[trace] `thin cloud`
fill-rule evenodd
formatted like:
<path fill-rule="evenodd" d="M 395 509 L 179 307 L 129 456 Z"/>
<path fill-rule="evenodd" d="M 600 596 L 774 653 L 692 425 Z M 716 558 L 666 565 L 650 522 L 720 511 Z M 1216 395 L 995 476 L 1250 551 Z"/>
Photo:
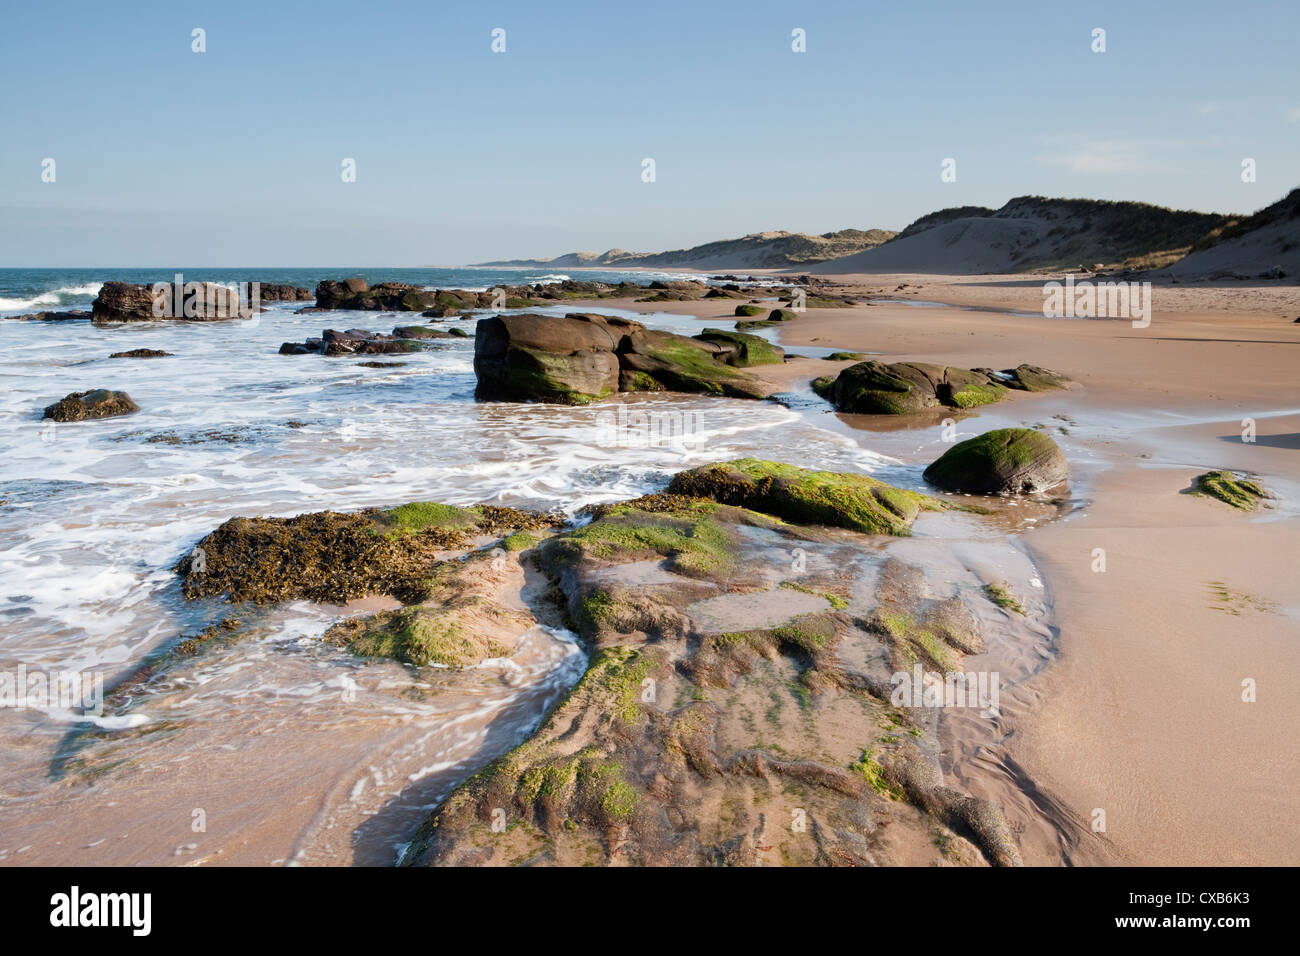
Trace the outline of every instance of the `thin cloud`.
<path fill-rule="evenodd" d="M 1147 145 L 1135 140 L 1091 140 L 1087 141 L 1054 144 L 1053 150 L 1038 157 L 1039 161 L 1049 165 L 1064 167 L 1074 172 L 1086 174 L 1110 174 L 1149 170 L 1156 167 Z"/>

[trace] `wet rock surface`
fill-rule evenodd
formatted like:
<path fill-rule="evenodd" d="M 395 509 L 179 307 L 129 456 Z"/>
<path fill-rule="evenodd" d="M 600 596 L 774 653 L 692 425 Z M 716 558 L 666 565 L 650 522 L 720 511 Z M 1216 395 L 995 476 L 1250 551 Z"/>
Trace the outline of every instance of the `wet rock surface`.
<path fill-rule="evenodd" d="M 926 363 L 885 363 L 869 360 L 849 367 L 837 375 L 818 378 L 812 384 L 813 390 L 843 412 L 865 414 L 905 414 L 940 406 L 964 409 L 997 402 L 1006 396 L 1009 390 L 1036 391 L 1064 387 L 1068 380 L 1056 373 L 1028 364 L 1001 372 L 985 369 L 963 369 Z"/>
<path fill-rule="evenodd" d="M 84 420 L 123 416 L 139 411 L 139 407 L 127 393 L 102 388 L 83 392 L 74 392 L 44 409 L 43 418 L 57 422 L 75 422 Z"/>

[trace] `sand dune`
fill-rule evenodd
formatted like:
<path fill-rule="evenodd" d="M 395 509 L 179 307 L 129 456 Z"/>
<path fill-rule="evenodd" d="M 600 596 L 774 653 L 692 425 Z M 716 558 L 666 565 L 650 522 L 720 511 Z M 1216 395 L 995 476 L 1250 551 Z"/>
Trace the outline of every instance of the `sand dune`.
<path fill-rule="evenodd" d="M 483 266 L 518 266 L 548 268 L 687 268 L 704 270 L 756 269 L 797 267 L 847 256 L 883 243 L 894 236 L 893 232 L 876 229 L 866 230 L 846 229 L 840 231 L 816 235 L 779 231 L 756 233 L 736 239 L 718 241 L 688 248 L 656 253 L 636 253 L 614 248 L 604 253 L 575 252 L 549 259 L 527 259 L 501 260 L 475 264 Z"/>

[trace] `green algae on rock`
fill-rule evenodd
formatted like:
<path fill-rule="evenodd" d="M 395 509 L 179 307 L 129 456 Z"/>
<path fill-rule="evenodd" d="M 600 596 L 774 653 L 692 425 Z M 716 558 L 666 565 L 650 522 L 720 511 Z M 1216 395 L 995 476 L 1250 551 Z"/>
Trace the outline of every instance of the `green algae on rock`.
<path fill-rule="evenodd" d="M 288 518 L 237 517 L 228 520 L 207 536 L 174 567 L 183 578 L 182 591 L 188 599 L 224 594 L 232 601 L 270 602 L 301 599 L 338 603 L 372 594 L 390 594 L 407 603 L 425 594 L 426 580 L 437 565 L 441 551 L 466 546 L 477 536 L 502 535 L 521 529 L 533 530 L 554 525 L 555 517 L 491 505 L 463 508 L 431 502 L 417 502 L 384 511 L 374 510 L 356 513 L 316 512 Z"/>
<path fill-rule="evenodd" d="M 761 337 L 740 332 L 711 328 L 707 328 L 693 338 L 716 344 L 725 350 L 719 356 L 725 364 L 736 367 L 747 367 L 766 364 L 781 364 L 786 356 L 784 350 Z"/>
<path fill-rule="evenodd" d="M 1195 477 L 1190 491 L 1191 494 L 1215 498 L 1237 509 L 1249 511 L 1255 510 L 1263 502 L 1273 496 L 1258 483 L 1245 475 L 1229 471 L 1220 470 L 1205 473 Z"/>
<path fill-rule="evenodd" d="M 1016 494 L 1040 492 L 1059 485 L 1068 478 L 1068 463 L 1062 451 L 1051 437 L 1040 431 L 1022 428 L 996 429 L 955 445 L 925 469 L 923 476 L 928 482 L 947 491 L 983 494 Z"/>
<path fill-rule="evenodd" d="M 988 369 L 963 369 L 926 363 L 910 362 L 886 364 L 873 359 L 849 367 L 835 376 L 823 376 L 812 382 L 813 391 L 843 412 L 863 414 L 904 414 L 938 406 L 966 409 L 1000 401 L 1011 390 L 1037 391 L 1063 387 L 1068 380 L 1057 374 L 1035 366 L 1023 365 L 1001 373 Z"/>
<path fill-rule="evenodd" d="M 523 580 L 517 561 L 494 549 L 475 552 L 461 560 L 446 561 L 436 566 L 425 580 L 421 603 L 360 618 L 351 618 L 336 625 L 325 634 L 326 641 L 346 645 L 351 652 L 366 657 L 387 657 L 418 666 L 436 665 L 453 668 L 471 666 L 489 658 L 506 656 L 513 651 L 521 635 L 538 622 L 529 610 L 504 604 L 503 586 L 513 579 Z"/>
<path fill-rule="evenodd" d="M 750 317 L 760 315 L 765 310 L 761 306 L 750 304 L 742 304 L 735 307 L 734 314 L 739 317 Z"/>
<path fill-rule="evenodd" d="M 794 526 L 751 510 L 684 495 L 664 493 L 591 509 L 592 524 L 550 538 L 532 552 L 583 638 L 594 649 L 587 672 L 532 737 L 465 782 L 427 818 L 401 861 L 409 865 L 701 865 L 823 865 L 891 862 L 890 835 L 909 828 L 937 861 L 1019 863 L 1013 837 L 996 806 L 945 786 L 932 761 L 893 729 L 922 730 L 889 701 L 889 661 L 872 656 L 858 672 L 838 651 L 857 621 L 833 602 L 747 631 L 714 632 L 691 609 L 766 590 L 785 607 L 808 607 L 780 594 L 783 583 L 810 594 L 849 593 L 846 573 L 864 541 L 850 532 Z M 971 620 L 962 616 L 960 598 L 927 602 L 907 575 L 888 572 L 878 593 L 894 613 L 914 615 L 951 660 L 982 645 Z M 830 550 L 823 570 L 778 584 L 769 571 L 774 546 L 815 542 Z M 892 645 L 899 661 L 930 659 L 918 634 Z M 808 835 L 787 826 L 791 806 L 808 815 Z"/>
<path fill-rule="evenodd" d="M 920 511 L 938 511 L 951 507 L 948 503 L 920 493 L 897 488 L 869 476 L 809 470 L 792 465 L 756 459 L 742 459 L 701 467 L 677 474 L 666 489 L 672 494 L 694 495 L 772 515 L 787 521 L 837 526 L 871 534 L 905 535 Z"/>

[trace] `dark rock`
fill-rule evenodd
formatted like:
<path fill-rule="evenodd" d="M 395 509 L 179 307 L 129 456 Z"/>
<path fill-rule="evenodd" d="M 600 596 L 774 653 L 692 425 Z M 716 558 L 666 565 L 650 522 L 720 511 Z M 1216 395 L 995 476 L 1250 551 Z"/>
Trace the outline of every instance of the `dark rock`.
<path fill-rule="evenodd" d="M 112 358 L 145 358 L 168 357 L 174 354 L 161 350 L 142 348 L 112 353 L 107 357 Z"/>
<path fill-rule="evenodd" d="M 614 352 L 626 334 L 626 327 L 612 326 L 602 317 L 580 317 L 573 315 L 560 319 L 534 314 L 495 316 L 477 322 L 474 365 L 478 382 L 475 396 L 483 400 L 540 401 L 582 405 L 606 397 L 618 389 L 619 361 Z"/>
<path fill-rule="evenodd" d="M 72 310 L 68 311 L 46 311 L 9 317 L 14 320 L 33 321 L 61 321 L 88 320 L 92 318 L 92 312 L 83 310 Z"/>
<path fill-rule="evenodd" d="M 139 407 L 127 393 L 103 389 L 95 389 L 90 391 L 71 393 L 56 403 L 45 408 L 43 418 L 61 422 L 74 422 L 83 420 L 122 416 L 139 411 Z"/>
<path fill-rule="evenodd" d="M 941 405 L 958 408 L 970 408 L 999 401 L 1011 389 L 1037 391 L 1062 387 L 1068 381 L 1064 376 L 1035 366 L 1025 365 L 1001 373 L 988 369 L 963 369 L 924 363 L 902 363 L 886 364 L 872 359 L 849 367 L 836 376 L 824 376 L 811 383 L 815 392 L 832 403 L 839 411 L 864 414 L 903 414 Z"/>

